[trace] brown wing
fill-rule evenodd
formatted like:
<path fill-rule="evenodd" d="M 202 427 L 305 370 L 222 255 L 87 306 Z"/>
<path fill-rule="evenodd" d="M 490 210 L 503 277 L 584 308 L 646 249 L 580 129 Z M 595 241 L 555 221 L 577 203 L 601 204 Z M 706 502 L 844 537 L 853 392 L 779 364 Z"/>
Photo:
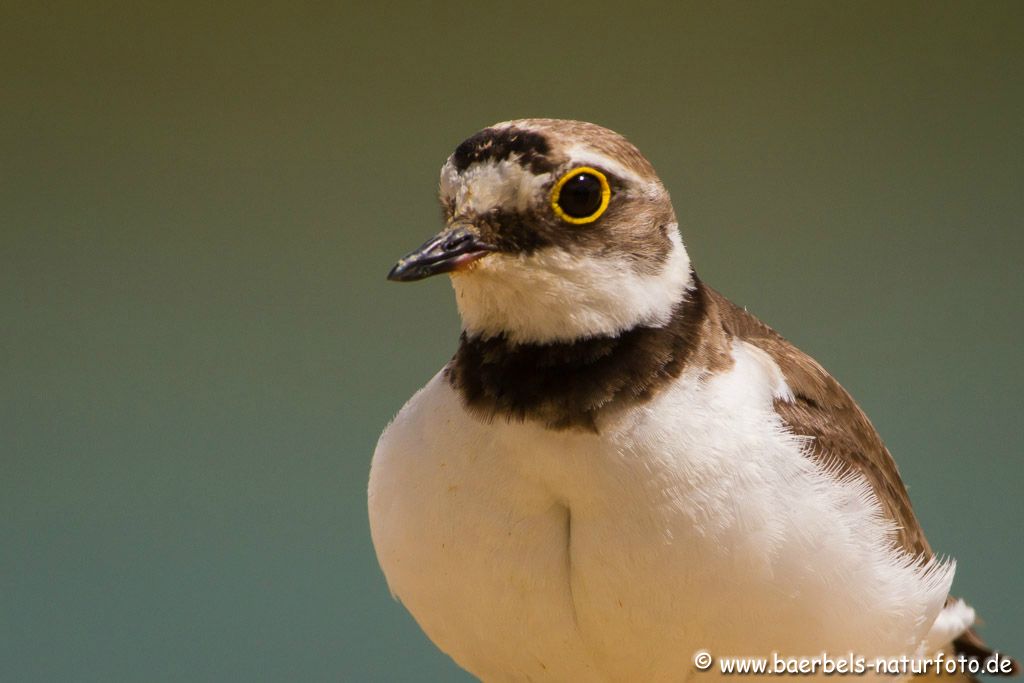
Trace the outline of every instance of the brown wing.
<path fill-rule="evenodd" d="M 841 467 L 843 472 L 855 471 L 864 476 L 875 491 L 887 517 L 897 525 L 899 545 L 924 561 L 931 558 L 933 554 L 916 517 L 894 461 L 873 426 L 848 393 L 815 361 L 788 342 L 772 329 L 715 291 L 708 288 L 720 316 L 722 325 L 728 334 L 753 344 L 768 353 L 780 367 L 795 398 L 794 402 L 776 401 L 776 410 L 794 433 L 814 438 L 812 454 L 824 464 Z"/>
<path fill-rule="evenodd" d="M 907 492 L 891 455 L 867 417 L 847 392 L 818 363 L 791 344 L 771 328 L 712 289 L 704 285 L 725 332 L 730 336 L 745 340 L 768 353 L 781 369 L 794 396 L 794 401 L 776 401 L 776 410 L 794 433 L 814 438 L 812 456 L 827 466 L 839 466 L 841 472 L 857 472 L 867 480 L 875 492 L 885 514 L 897 527 L 897 543 L 923 563 L 934 556 L 913 510 Z M 994 653 L 970 628 L 953 642 L 955 652 L 971 658 L 984 659 Z M 1020 667 L 1014 662 L 1014 675 Z"/>

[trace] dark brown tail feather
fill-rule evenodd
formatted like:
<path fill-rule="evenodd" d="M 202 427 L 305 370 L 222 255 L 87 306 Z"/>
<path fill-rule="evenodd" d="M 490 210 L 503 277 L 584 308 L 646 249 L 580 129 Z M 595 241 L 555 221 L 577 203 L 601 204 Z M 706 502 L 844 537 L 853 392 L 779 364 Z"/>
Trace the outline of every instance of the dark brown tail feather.
<path fill-rule="evenodd" d="M 953 641 L 953 647 L 956 654 L 961 654 L 970 659 L 976 659 L 982 662 L 996 653 L 996 652 L 986 645 L 972 628 L 970 628 Z M 992 674 L 995 675 L 1002 675 L 1015 676 L 1020 673 L 1020 665 L 1016 660 L 1009 658 L 1012 664 L 1011 670 L 1009 674 Z M 1000 653 L 1001 657 L 1007 658 L 1005 654 Z"/>

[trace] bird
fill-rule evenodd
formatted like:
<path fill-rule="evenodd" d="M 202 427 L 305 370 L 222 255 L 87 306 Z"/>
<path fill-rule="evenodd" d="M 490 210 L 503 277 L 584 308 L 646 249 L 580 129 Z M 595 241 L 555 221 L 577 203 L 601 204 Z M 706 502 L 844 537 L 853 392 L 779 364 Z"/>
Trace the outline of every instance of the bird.
<path fill-rule="evenodd" d="M 681 237 L 671 198 L 648 159 L 625 137 L 590 122 L 540 118 L 507 121 L 482 129 L 458 145 L 439 172 L 443 230 L 395 264 L 387 279 L 404 283 L 447 273 L 463 325 L 454 357 L 398 411 L 379 439 L 370 468 L 368 503 L 371 537 L 389 588 L 437 647 L 482 681 L 691 681 L 723 675 L 695 665 L 695 652 L 726 656 L 855 654 L 866 657 L 921 657 L 937 653 L 981 661 L 994 655 L 976 633 L 974 608 L 949 594 L 956 563 L 932 552 L 892 457 L 864 412 L 821 365 L 698 277 Z"/>

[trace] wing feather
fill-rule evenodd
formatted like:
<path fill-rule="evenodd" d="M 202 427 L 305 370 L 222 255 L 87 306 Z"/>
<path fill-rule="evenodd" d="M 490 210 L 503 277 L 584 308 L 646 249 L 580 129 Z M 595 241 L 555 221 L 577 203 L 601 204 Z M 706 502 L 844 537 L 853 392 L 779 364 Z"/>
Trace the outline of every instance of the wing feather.
<path fill-rule="evenodd" d="M 894 460 L 870 421 L 846 390 L 819 364 L 758 319 L 702 283 L 727 336 L 740 339 L 761 349 L 771 357 L 782 371 L 792 395 L 776 399 L 774 408 L 795 434 L 814 438 L 809 452 L 821 465 L 840 476 L 853 472 L 863 476 L 873 489 L 886 516 L 896 528 L 896 541 L 900 547 L 923 562 L 929 561 L 934 555 L 916 516 Z M 969 628 L 952 640 L 953 652 L 982 660 L 994 652 L 981 640 L 973 629 Z M 1013 662 L 1013 675 L 1019 671 L 1019 665 Z M 947 602 L 956 602 L 955 598 L 949 597 Z"/>

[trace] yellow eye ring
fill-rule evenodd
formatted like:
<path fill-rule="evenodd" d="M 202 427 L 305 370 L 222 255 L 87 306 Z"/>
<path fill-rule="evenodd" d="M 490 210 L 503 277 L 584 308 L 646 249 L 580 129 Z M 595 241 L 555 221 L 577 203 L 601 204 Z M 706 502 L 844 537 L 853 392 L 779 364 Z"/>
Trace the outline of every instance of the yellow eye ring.
<path fill-rule="evenodd" d="M 582 225 L 594 222 L 605 212 L 610 202 L 611 190 L 606 176 L 600 171 L 591 167 L 577 167 L 563 175 L 552 188 L 550 196 L 550 204 L 555 214 L 562 220 L 575 225 Z M 583 216 L 571 216 L 560 206 L 561 193 L 564 186 L 570 181 L 581 175 L 588 175 L 596 178 L 600 185 L 600 203 L 593 212 Z"/>

